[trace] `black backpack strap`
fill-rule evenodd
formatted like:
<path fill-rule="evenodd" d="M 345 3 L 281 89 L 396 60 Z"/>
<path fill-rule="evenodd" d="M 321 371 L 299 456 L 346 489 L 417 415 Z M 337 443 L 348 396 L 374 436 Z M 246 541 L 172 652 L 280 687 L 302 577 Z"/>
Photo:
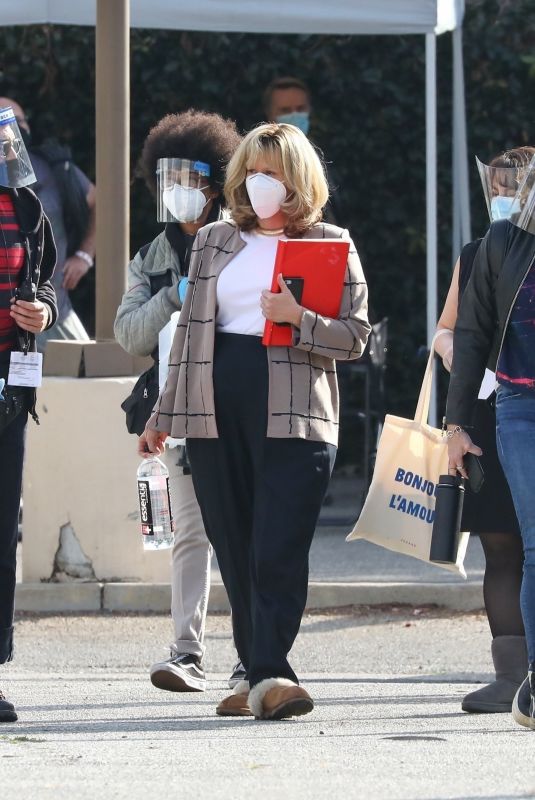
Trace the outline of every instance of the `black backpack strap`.
<path fill-rule="evenodd" d="M 148 243 L 146 244 L 140 248 L 139 253 L 142 259 L 143 260 L 144 260 L 150 248 L 151 244 L 152 243 Z"/>
<path fill-rule="evenodd" d="M 150 288 L 151 292 L 151 297 L 154 297 L 161 289 L 172 285 L 173 279 L 171 270 L 169 269 L 162 273 L 154 275 L 149 275 Z M 152 243 L 148 243 L 140 248 L 139 253 L 143 260 L 144 260 L 150 248 Z M 158 350 L 158 346 L 156 346 L 152 352 L 151 356 L 157 365 L 159 360 Z"/>
<path fill-rule="evenodd" d="M 477 251 L 482 240 L 480 238 L 465 245 L 462 250 L 460 256 L 460 266 L 458 284 L 459 291 L 458 294 L 458 304 L 460 305 L 461 299 L 469 280 Z"/>
<path fill-rule="evenodd" d="M 157 294 L 161 289 L 172 285 L 173 279 L 171 270 L 170 269 L 155 275 L 149 275 L 150 286 L 151 290 L 151 297 Z M 147 255 L 152 243 L 151 241 L 140 248 L 139 253 L 143 261 Z"/>
<path fill-rule="evenodd" d="M 150 289 L 150 296 L 152 297 L 166 286 L 173 286 L 173 275 L 170 269 L 168 269 L 164 272 L 162 272 L 157 275 L 149 275 Z M 150 249 L 152 242 L 148 243 L 139 248 L 139 254 L 141 257 L 142 261 L 144 261 Z"/>
<path fill-rule="evenodd" d="M 509 242 L 509 234 L 511 230 L 512 224 L 506 220 L 502 220 L 492 225 L 490 230 L 491 234 L 488 240 L 488 258 L 494 275 L 499 275 L 504 262 Z"/>
<path fill-rule="evenodd" d="M 150 275 L 149 277 L 151 289 L 151 296 L 153 296 L 159 292 L 162 288 L 172 286 L 172 275 L 171 270 L 167 270 L 164 274 Z"/>

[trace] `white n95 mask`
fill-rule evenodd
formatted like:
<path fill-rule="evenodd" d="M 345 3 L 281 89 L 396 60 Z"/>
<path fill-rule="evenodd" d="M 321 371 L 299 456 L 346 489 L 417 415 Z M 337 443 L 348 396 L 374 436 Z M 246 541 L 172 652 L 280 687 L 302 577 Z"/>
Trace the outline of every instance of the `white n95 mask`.
<path fill-rule="evenodd" d="M 169 213 L 179 222 L 185 223 L 197 221 L 201 215 L 208 201 L 201 189 L 186 187 L 176 184 L 162 191 L 162 200 Z"/>
<path fill-rule="evenodd" d="M 252 208 L 259 219 L 267 219 L 273 216 L 279 211 L 282 204 L 286 198 L 286 189 L 283 183 L 276 179 L 261 173 L 256 173 L 246 178 L 246 188 Z"/>

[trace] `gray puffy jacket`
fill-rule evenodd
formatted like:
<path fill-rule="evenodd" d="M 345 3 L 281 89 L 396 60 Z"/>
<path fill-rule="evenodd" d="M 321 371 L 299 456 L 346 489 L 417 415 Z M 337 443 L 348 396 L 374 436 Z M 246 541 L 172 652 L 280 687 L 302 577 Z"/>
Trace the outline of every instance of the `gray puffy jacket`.
<path fill-rule="evenodd" d="M 114 325 L 115 338 L 128 353 L 138 356 L 150 355 L 158 345 L 158 335 L 169 321 L 172 314 L 181 308 L 177 290 L 177 284 L 180 277 L 180 267 L 178 255 L 163 231 L 153 241 L 144 255 L 140 250 L 128 266 L 128 286 L 118 309 Z M 169 270 L 171 274 L 172 284 L 161 289 L 151 297 L 151 276 L 164 275 Z"/>

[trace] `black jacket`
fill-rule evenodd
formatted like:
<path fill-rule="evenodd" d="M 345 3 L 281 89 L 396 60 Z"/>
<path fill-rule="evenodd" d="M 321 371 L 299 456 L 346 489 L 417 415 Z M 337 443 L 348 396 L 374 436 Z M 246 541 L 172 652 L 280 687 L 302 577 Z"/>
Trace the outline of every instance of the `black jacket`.
<path fill-rule="evenodd" d="M 31 189 L 25 187 L 17 189 L 6 189 L 12 198 L 26 254 L 25 264 L 21 274 L 21 283 L 27 277 L 37 283 L 37 299 L 47 306 L 49 310 L 49 321 L 46 328 L 50 327 L 56 322 L 58 314 L 55 291 L 50 281 L 56 264 L 56 249 L 50 223 L 43 211 L 40 201 Z M 34 334 L 30 334 L 30 347 L 34 350 L 35 340 Z"/>
<path fill-rule="evenodd" d="M 495 371 L 510 315 L 519 290 L 535 260 L 535 235 L 520 229 L 508 221 L 499 221 L 492 224 L 478 249 L 470 278 L 463 295 L 454 332 L 454 356 L 449 385 L 446 413 L 446 422 L 469 428 L 472 422 L 473 411 L 486 366 Z"/>

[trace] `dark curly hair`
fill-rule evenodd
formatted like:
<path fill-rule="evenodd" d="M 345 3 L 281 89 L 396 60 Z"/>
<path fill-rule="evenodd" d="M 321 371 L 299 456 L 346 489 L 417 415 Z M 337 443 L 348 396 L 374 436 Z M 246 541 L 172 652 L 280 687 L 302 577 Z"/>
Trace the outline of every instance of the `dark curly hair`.
<path fill-rule="evenodd" d="M 151 129 L 145 141 L 139 162 L 137 172 L 144 180 L 151 193 L 155 196 L 157 188 L 156 177 L 157 161 L 161 158 L 181 158 L 208 163 L 211 167 L 210 186 L 221 191 L 224 185 L 226 164 L 241 141 L 234 122 L 223 118 L 218 114 L 190 109 L 182 113 L 166 115 Z"/>

